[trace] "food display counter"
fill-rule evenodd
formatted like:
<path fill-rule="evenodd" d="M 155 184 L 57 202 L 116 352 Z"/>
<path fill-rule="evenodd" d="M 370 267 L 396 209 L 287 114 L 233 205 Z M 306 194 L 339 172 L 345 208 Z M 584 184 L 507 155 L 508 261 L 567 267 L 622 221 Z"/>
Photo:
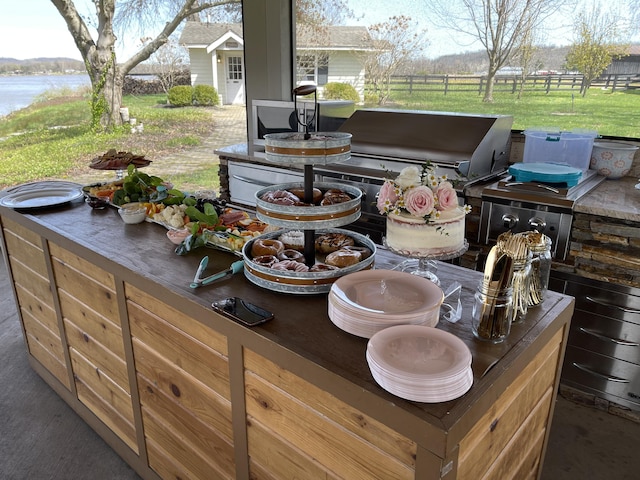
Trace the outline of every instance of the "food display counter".
<path fill-rule="evenodd" d="M 506 342 L 496 345 L 476 341 L 471 332 L 471 304 L 481 273 L 442 263 L 437 273 L 444 287 L 455 280 L 462 283 L 462 318 L 456 323 L 440 322 L 437 327 L 459 337 L 472 351 L 473 387 L 460 398 L 442 403 L 421 403 L 404 400 L 382 389 L 373 379 L 365 357 L 367 341 L 338 329 L 327 317 L 327 294 L 298 295 L 275 292 L 256 286 L 240 273 L 196 290 L 189 287 L 202 256 L 208 255 L 210 272 L 222 271 L 239 257 L 205 247 L 179 257 L 159 224 L 125 225 L 114 209 L 93 210 L 76 200 L 66 205 L 24 213 L 0 206 L 1 238 L 32 368 L 144 478 L 250 478 L 441 479 L 539 478 L 551 421 L 574 298 L 550 291 L 543 305 L 531 309 L 523 323 L 514 325 Z M 249 329 L 212 311 L 211 302 L 230 296 L 246 299 L 276 314 L 273 320 Z M 379 247 L 374 268 L 391 268 L 402 259 Z"/>

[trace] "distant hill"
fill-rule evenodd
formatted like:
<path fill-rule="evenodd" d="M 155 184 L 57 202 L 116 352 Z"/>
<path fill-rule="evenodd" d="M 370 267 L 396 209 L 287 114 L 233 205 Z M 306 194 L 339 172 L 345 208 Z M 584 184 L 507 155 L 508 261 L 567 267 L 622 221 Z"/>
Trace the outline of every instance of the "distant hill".
<path fill-rule="evenodd" d="M 13 58 L 0 57 L 0 74 L 9 75 L 9 74 L 18 75 L 48 74 L 57 73 L 61 74 L 68 73 L 84 73 L 86 70 L 82 61 L 64 57 L 54 58 L 36 58 L 21 60 Z"/>
<path fill-rule="evenodd" d="M 488 67 L 487 53 L 481 49 L 477 51 L 469 51 L 461 53 L 441 56 L 434 59 L 419 59 L 408 65 L 409 72 L 402 72 L 402 74 L 408 74 L 418 72 L 422 74 L 479 74 L 486 71 Z M 534 59 L 531 65 L 531 70 L 544 70 L 563 71 L 566 57 L 570 47 L 565 47 L 547 46 L 545 47 L 540 47 L 536 50 Z M 505 67 L 513 67 L 518 66 L 515 61 L 513 65 L 505 65 Z"/>

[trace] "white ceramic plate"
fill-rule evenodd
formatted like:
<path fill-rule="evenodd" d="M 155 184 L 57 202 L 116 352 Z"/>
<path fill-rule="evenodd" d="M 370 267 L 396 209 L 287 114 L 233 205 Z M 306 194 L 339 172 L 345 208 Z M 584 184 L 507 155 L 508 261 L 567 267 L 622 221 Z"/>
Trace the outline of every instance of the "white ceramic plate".
<path fill-rule="evenodd" d="M 366 270 L 349 274 L 342 277 L 333 284 L 331 290 L 335 295 L 337 300 L 342 303 L 344 307 L 359 311 L 365 314 L 383 315 L 390 318 L 406 318 L 407 315 L 430 311 L 440 306 L 444 299 L 444 294 L 441 288 L 425 278 L 403 272 L 387 270 Z"/>
<path fill-rule="evenodd" d="M 0 205 L 17 209 L 33 209 L 61 205 L 77 199 L 83 196 L 82 189 L 78 186 L 74 187 L 62 185 L 58 187 L 50 187 L 39 189 L 32 188 L 23 190 L 19 189 L 0 198 Z"/>
<path fill-rule="evenodd" d="M 471 352 L 464 342 L 454 335 L 447 332 L 430 327 L 413 325 L 402 325 L 387 328 L 376 333 L 368 342 L 367 351 L 379 367 L 389 374 L 404 377 L 442 378 L 454 376 L 469 367 L 471 363 Z"/>

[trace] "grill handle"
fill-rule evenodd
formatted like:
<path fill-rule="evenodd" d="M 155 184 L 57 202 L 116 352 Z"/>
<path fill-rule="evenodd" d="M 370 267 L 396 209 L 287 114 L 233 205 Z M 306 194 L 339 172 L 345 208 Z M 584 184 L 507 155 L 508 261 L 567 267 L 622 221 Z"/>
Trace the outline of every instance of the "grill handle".
<path fill-rule="evenodd" d="M 594 303 L 598 305 L 610 308 L 614 308 L 621 311 L 628 313 L 640 314 L 640 310 L 636 309 L 632 309 L 624 307 L 614 304 L 602 301 L 586 295 L 585 299 L 590 302 Z"/>
<path fill-rule="evenodd" d="M 273 183 L 269 182 L 263 182 L 252 179 L 234 174 L 232 177 L 237 180 L 251 184 L 266 187 L 273 185 Z"/>
<path fill-rule="evenodd" d="M 580 370 L 600 378 L 610 381 L 618 383 L 630 383 L 630 381 L 626 379 L 603 374 L 592 370 L 585 366 L 576 362 L 573 362 L 572 365 Z"/>
<path fill-rule="evenodd" d="M 592 336 L 597 338 L 601 340 L 611 342 L 623 346 L 629 346 L 636 347 L 640 346 L 640 343 L 619 339 L 613 338 L 599 333 L 587 328 L 581 327 L 580 326 L 579 330 L 584 333 Z"/>

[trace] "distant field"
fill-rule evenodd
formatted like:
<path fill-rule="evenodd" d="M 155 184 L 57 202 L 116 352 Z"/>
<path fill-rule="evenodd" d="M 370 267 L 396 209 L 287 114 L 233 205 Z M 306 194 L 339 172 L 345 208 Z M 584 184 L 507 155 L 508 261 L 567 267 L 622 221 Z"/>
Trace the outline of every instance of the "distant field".
<path fill-rule="evenodd" d="M 431 91 L 408 92 L 394 91 L 387 106 L 397 108 L 488 114 L 504 114 L 513 115 L 514 121 L 513 128 L 517 130 L 535 127 L 556 127 L 564 130 L 585 129 L 597 131 L 599 135 L 640 138 L 640 89 L 615 91 L 590 88 L 585 98 L 574 92 L 565 90 L 546 92 L 525 91 L 519 100 L 516 94 L 504 92 L 495 92 L 493 103 L 483 103 L 481 93 L 466 91 L 454 91 L 447 93 Z"/>

